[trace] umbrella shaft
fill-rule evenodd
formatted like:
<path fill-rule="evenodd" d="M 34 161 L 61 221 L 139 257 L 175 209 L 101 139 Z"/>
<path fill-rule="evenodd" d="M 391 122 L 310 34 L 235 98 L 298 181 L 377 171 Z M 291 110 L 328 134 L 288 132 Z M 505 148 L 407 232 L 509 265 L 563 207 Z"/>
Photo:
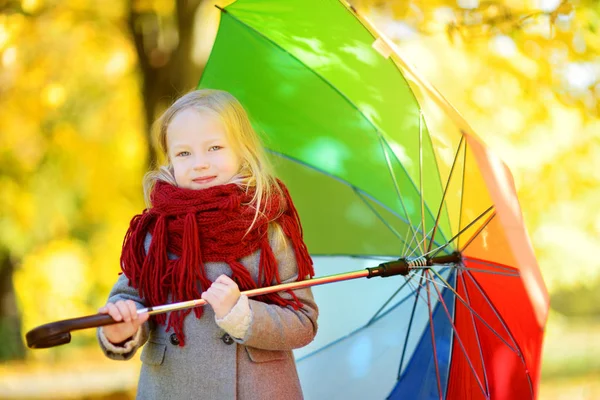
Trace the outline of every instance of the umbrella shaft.
<path fill-rule="evenodd" d="M 293 290 L 341 281 L 367 277 L 370 271 L 364 270 L 356 271 L 300 281 L 253 289 L 241 292 L 248 297 L 253 297 L 286 290 Z M 136 310 L 138 314 L 147 313 L 151 315 L 159 314 L 167 312 L 206 305 L 206 301 L 202 299 L 195 299 L 181 302 L 144 308 Z"/>
<path fill-rule="evenodd" d="M 412 260 L 401 259 L 386 263 L 382 263 L 379 267 L 369 268 L 362 270 L 332 275 L 300 281 L 253 289 L 241 292 L 248 297 L 258 296 L 288 290 L 293 290 L 352 279 L 363 278 L 371 278 L 376 276 L 385 277 L 396 275 L 406 275 L 411 269 L 426 269 L 431 267 L 431 265 L 460 262 L 460 253 L 453 253 L 453 254 L 436 257 L 429 259 L 422 257 Z M 206 305 L 206 301 L 202 299 L 195 299 L 187 301 L 138 309 L 138 314 L 145 313 L 152 315 L 173 311 Z"/>

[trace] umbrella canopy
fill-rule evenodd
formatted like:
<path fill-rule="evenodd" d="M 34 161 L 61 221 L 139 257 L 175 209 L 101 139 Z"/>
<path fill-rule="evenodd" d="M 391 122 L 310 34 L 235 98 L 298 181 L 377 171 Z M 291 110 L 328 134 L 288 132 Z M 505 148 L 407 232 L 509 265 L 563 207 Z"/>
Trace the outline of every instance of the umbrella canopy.
<path fill-rule="evenodd" d="M 314 293 L 321 310 L 319 331 L 314 342 L 295 353 L 306 398 L 535 398 L 539 381 L 541 345 L 548 307 L 548 297 L 522 219 L 513 181 L 506 166 L 491 154 L 456 111 L 400 58 L 393 46 L 350 6 L 336 0 L 239 0 L 222 9 L 219 30 L 199 87 L 227 90 L 242 102 L 263 138 L 279 176 L 286 182 L 303 221 L 305 240 L 313 256 L 317 275 L 328 275 L 403 257 L 410 259 L 461 252 L 462 262 L 414 269 L 408 276 L 369 281 L 352 281 L 315 288 Z"/>

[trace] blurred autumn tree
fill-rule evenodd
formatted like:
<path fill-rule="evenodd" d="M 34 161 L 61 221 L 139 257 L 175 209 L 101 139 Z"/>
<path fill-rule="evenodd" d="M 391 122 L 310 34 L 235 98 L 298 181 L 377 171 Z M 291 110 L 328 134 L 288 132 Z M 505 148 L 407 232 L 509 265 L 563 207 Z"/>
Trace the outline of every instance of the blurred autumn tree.
<path fill-rule="evenodd" d="M 156 158 L 149 127 L 156 116 L 174 97 L 196 86 L 204 57 L 198 54 L 198 40 L 204 40 L 214 1 L 123 0 L 107 2 L 100 0 L 23 0 L 0 2 L 0 262 L 0 360 L 23 357 L 22 332 L 45 322 L 94 312 L 102 304 L 117 274 L 120 245 L 130 217 L 143 208 L 140 183 L 143 172 Z M 598 116 L 600 92 L 598 58 L 600 13 L 596 1 L 520 0 L 479 1 L 475 0 L 355 0 L 351 2 L 399 45 L 404 56 L 441 90 L 491 146 L 505 159 L 515 174 L 525 215 L 544 272 L 552 287 L 582 281 L 599 262 L 587 258 L 600 244 L 600 218 L 588 216 L 600 199 L 597 191 L 600 148 Z M 568 257 L 571 261 L 568 271 L 563 267 Z"/>
<path fill-rule="evenodd" d="M 194 27 L 197 13 L 201 0 L 159 1 L 155 0 L 139 1 L 129 0 L 128 24 L 138 57 L 139 66 L 142 77 L 142 95 L 146 125 L 145 129 L 146 133 L 161 110 L 167 107 L 172 100 L 197 86 L 202 67 L 192 59 L 194 47 Z M 156 162 L 155 149 L 149 137 L 148 144 L 149 164 Z"/>
<path fill-rule="evenodd" d="M 94 312 L 104 301 L 118 271 L 119 245 L 131 217 L 142 209 L 140 180 L 144 171 L 155 159 L 149 127 L 158 112 L 176 96 L 195 87 L 201 69 L 191 58 L 194 20 L 200 1 L 114 1 L 109 3 L 99 0 L 45 1 L 25 0 L 0 3 L 0 49 L 3 69 L 0 73 L 0 188 L 0 343 L 0 360 L 24 357 L 21 326 L 28 329 L 48 321 Z M 21 322 L 19 308 L 26 311 Z M 17 299 L 12 277 L 19 290 Z"/>

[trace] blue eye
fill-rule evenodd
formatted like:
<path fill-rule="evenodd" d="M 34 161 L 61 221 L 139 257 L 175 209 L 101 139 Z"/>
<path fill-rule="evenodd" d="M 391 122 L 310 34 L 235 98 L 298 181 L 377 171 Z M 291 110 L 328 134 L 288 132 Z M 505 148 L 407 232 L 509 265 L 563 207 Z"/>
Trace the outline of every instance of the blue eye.
<path fill-rule="evenodd" d="M 214 145 L 216 146 L 211 146 L 209 149 L 209 151 L 215 151 L 219 150 L 223 148 L 222 146 Z"/>
<path fill-rule="evenodd" d="M 181 157 L 185 156 L 190 155 L 190 152 L 186 151 L 183 151 L 176 154 L 177 157 Z"/>

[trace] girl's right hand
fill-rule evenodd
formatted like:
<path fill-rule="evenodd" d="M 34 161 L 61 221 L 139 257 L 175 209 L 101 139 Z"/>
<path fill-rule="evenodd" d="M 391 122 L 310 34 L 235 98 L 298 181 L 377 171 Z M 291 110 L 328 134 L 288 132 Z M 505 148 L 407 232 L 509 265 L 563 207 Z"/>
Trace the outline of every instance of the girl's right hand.
<path fill-rule="evenodd" d="M 134 336 L 141 325 L 148 320 L 149 313 L 137 314 L 137 309 L 135 303 L 131 300 L 124 301 L 120 300 L 115 303 L 108 303 L 103 307 L 99 309 L 99 313 L 108 314 L 116 321 L 123 321 L 122 323 L 107 325 L 102 327 L 103 332 L 108 341 L 114 344 L 119 344 Z"/>

